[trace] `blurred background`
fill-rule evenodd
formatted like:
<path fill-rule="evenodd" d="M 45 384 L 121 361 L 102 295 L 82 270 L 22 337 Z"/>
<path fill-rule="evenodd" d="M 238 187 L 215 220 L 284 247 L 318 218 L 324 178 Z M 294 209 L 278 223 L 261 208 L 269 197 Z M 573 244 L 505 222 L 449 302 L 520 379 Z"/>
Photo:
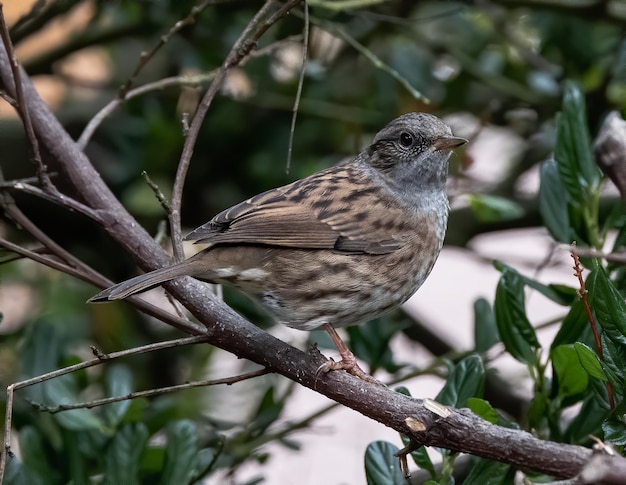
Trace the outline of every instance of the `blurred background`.
<path fill-rule="evenodd" d="M 573 81 L 585 96 L 590 134 L 595 134 L 607 112 L 626 108 L 626 1 L 347 1 L 311 0 L 307 57 L 303 64 L 303 8 L 297 9 L 267 32 L 257 47 L 262 53 L 230 72 L 202 127 L 185 187 L 182 221 L 190 231 L 223 209 L 261 191 L 293 181 L 357 153 L 390 119 L 410 111 L 427 111 L 445 119 L 469 144 L 452 156 L 449 191 L 452 208 L 445 249 L 429 280 L 401 312 L 346 332 L 350 347 L 380 379 L 397 379 L 416 397 L 435 397 L 444 383 L 446 358 L 454 361 L 475 347 L 475 313 L 484 304 L 492 304 L 500 274 L 491 263 L 495 258 L 542 282 L 575 285 L 568 251 L 553 241 L 543 224 L 538 205 L 539 164 L 552 156 L 556 138 L 556 114 L 561 108 L 565 80 Z M 30 483 L 79 483 L 111 466 L 103 451 L 125 423 L 148 442 L 142 457 L 142 481 L 162 477 L 167 453 L 164 443 L 179 438 L 201 454 L 188 458 L 206 483 L 262 483 L 343 484 L 364 483 L 363 455 L 370 441 L 387 440 L 403 447 L 397 434 L 346 409 L 328 409 L 328 399 L 272 375 L 227 387 L 198 388 L 94 410 L 50 415 L 34 410 L 22 397 L 53 405 L 178 384 L 197 379 L 224 377 L 257 368 L 217 349 L 202 345 L 149 353 L 85 371 L 26 390 L 14 403 L 14 451 L 28 465 L 21 448 L 32 446 Z M 4 12 L 19 59 L 44 99 L 76 140 L 97 112 L 117 97 L 141 61 L 141 53 L 151 51 L 169 31 L 167 40 L 132 80 L 128 99 L 104 118 L 86 142 L 85 152 L 120 200 L 145 228 L 169 245 L 164 212 L 142 174 L 144 170 L 168 198 L 184 141 L 184 113 L 192 114 L 215 70 L 260 4 L 251 1 L 199 2 L 202 8 L 187 25 L 172 33 L 175 23 L 188 17 L 196 2 L 164 0 L 60 0 L 56 1 L 4 0 Z M 4 385 L 91 358 L 90 344 L 108 353 L 183 335 L 122 302 L 93 306 L 83 303 L 98 290 L 27 260 L 0 265 L 0 382 Z M 45 232 L 67 250 L 115 281 L 129 278 L 139 270 L 91 221 L 32 196 L 14 193 L 18 206 Z M 533 392 L 526 368 L 497 348 L 492 353 L 485 399 L 514 417 L 528 407 Z M 3 100 L 0 104 L 0 164 L 5 181 L 34 175 L 23 128 L 13 108 Z M 278 328 L 243 297 L 225 288 L 224 299 L 250 320 L 301 349 L 313 342 L 329 346 L 325 335 Z M 566 311 L 536 293 L 528 297 L 528 318 L 549 343 Z M 29 235 L 3 218 L 0 228 L 3 237 L 28 247 Z M 304 74 L 290 164 L 287 157 L 293 108 L 301 69 Z M 601 214 L 620 202 L 618 193 L 608 185 L 602 193 Z M 151 291 L 149 299 L 169 306 L 161 290 Z M 61 173 L 53 179 L 61 191 L 69 190 Z M 48 158 L 50 172 L 56 172 L 54 159 Z"/>

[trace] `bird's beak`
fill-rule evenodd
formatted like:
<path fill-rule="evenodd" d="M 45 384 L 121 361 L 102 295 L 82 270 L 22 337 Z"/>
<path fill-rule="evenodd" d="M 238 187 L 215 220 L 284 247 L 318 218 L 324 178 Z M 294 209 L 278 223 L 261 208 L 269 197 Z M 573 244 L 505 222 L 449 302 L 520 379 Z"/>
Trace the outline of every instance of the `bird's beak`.
<path fill-rule="evenodd" d="M 462 145 L 467 144 L 468 140 L 460 137 L 450 136 L 444 136 L 446 137 L 441 137 L 435 140 L 433 144 L 434 149 L 438 151 L 446 151 L 451 150 Z"/>

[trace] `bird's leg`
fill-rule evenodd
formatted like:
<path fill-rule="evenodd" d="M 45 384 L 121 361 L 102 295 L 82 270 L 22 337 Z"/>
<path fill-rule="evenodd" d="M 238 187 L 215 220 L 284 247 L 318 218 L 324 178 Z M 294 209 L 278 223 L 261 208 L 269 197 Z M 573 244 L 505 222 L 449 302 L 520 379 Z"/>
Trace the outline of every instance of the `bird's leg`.
<path fill-rule="evenodd" d="M 348 348 L 338 334 L 333 326 L 327 323 L 323 327 L 328 333 L 340 354 L 341 360 L 337 362 L 329 360 L 320 366 L 317 372 L 328 372 L 332 370 L 344 370 L 353 375 L 365 381 L 377 384 L 383 384 L 360 368 L 354 355 Z"/>

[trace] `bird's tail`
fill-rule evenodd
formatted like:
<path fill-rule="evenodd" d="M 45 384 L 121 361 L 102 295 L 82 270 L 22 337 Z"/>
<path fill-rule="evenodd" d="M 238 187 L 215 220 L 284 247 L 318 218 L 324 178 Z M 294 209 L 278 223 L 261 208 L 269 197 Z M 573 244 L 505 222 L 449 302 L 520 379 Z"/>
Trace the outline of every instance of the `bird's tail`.
<path fill-rule="evenodd" d="M 189 263 L 186 261 L 179 264 L 155 270 L 151 272 L 141 275 L 135 277 L 117 284 L 106 289 L 89 299 L 88 302 L 92 303 L 105 302 L 111 300 L 123 299 L 137 293 L 145 291 L 172 279 L 189 274 Z"/>

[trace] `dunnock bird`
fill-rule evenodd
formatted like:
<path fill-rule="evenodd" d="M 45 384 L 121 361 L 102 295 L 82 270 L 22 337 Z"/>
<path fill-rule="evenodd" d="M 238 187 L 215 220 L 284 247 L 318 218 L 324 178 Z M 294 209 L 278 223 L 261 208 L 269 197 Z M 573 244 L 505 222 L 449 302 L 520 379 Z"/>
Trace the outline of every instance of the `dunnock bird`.
<path fill-rule="evenodd" d="M 431 114 L 409 113 L 394 120 L 378 133 L 371 144 L 351 160 L 292 183 L 257 195 L 220 213 L 207 223 L 192 231 L 185 239 L 208 245 L 205 249 L 183 262 L 144 274 L 118 284 L 92 297 L 91 302 L 122 299 L 180 276 L 187 275 L 209 282 L 230 284 L 260 303 L 278 322 L 300 330 L 326 329 L 339 351 L 343 360 L 325 362 L 320 371 L 343 369 L 367 381 L 375 380 L 359 368 L 353 355 L 334 329 L 373 319 L 400 306 L 420 287 L 429 274 L 441 250 L 447 225 L 449 206 L 445 189 L 450 151 L 465 143 L 465 139 L 453 136 L 448 125 Z"/>

